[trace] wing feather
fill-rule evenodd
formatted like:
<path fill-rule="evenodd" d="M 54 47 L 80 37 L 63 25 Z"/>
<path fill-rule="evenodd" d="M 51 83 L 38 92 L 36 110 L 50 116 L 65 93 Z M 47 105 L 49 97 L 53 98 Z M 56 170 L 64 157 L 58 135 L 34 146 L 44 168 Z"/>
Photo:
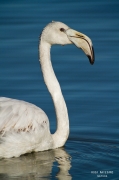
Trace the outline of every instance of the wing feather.
<path fill-rule="evenodd" d="M 48 129 L 49 127 L 49 122 L 47 116 L 44 112 L 43 110 L 32 104 L 26 102 L 13 99 L 7 98 L 0 98 L 0 132 L 3 134 L 5 134 L 5 132 L 9 132 L 10 131 L 14 132 L 24 131 L 28 132 L 31 130 L 33 130 L 39 128 L 41 125 L 42 127 L 43 122 L 47 122 L 46 125 Z"/>

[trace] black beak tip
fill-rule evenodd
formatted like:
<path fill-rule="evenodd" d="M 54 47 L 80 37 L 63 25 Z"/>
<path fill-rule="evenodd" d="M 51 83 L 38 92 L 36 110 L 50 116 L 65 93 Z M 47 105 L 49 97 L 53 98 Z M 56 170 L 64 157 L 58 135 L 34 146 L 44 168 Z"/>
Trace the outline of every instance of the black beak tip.
<path fill-rule="evenodd" d="M 93 46 L 92 48 L 92 57 L 88 55 L 87 56 L 89 60 L 91 65 L 93 65 L 95 61 L 95 56 Z"/>
<path fill-rule="evenodd" d="M 88 58 L 91 65 L 95 64 L 94 63 L 94 57 L 92 60 L 91 56 L 87 55 Z"/>

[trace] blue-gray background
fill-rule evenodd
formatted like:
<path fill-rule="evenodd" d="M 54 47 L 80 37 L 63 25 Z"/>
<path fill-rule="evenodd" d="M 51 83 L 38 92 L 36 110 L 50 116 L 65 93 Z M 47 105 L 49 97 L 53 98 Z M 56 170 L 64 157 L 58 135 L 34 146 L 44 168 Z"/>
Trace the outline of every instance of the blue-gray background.
<path fill-rule="evenodd" d="M 68 109 L 70 121 L 70 135 L 65 147 L 65 150 L 69 153 L 72 158 L 71 164 L 70 175 L 73 179 L 84 178 L 98 179 L 96 175 L 90 172 L 95 170 L 99 171 L 102 170 L 113 171 L 113 175 L 108 175 L 108 179 L 117 179 L 119 175 L 118 169 L 119 165 L 119 161 L 116 160 L 119 158 L 119 87 L 119 0 L 107 0 L 93 1 L 85 0 L 81 1 L 75 0 L 71 1 L 71 0 L 52 1 L 45 0 L 23 1 L 7 0 L 0 2 L 0 96 L 3 96 L 27 101 L 35 104 L 43 109 L 50 118 L 51 132 L 54 132 L 56 127 L 55 113 L 53 103 L 44 83 L 42 76 L 38 59 L 38 46 L 40 34 L 45 25 L 52 21 L 60 21 L 77 30 L 89 36 L 93 42 L 95 53 L 95 62 L 93 66 L 89 64 L 88 60 L 84 53 L 73 45 L 63 46 L 53 46 L 51 52 L 53 66 L 58 79 L 61 85 Z M 51 171 L 51 179 L 55 177 L 55 171 Z"/>

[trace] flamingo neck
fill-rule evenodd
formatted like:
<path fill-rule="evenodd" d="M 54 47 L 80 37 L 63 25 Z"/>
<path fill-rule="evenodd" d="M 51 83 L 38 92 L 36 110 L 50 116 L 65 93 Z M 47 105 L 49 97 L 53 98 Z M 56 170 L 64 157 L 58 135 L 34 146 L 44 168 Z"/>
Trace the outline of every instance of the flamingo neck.
<path fill-rule="evenodd" d="M 50 50 L 51 46 L 49 43 L 42 41 L 42 38 L 39 45 L 39 52 L 41 68 L 43 75 L 44 80 L 49 92 L 50 92 L 54 105 L 56 114 L 57 124 L 57 128 L 55 133 L 53 134 L 52 135 L 53 140 L 54 148 L 60 147 L 64 145 L 68 137 L 69 133 L 69 121 L 67 109 L 65 101 L 63 96 L 61 90 L 59 83 L 54 72 L 50 58 Z"/>

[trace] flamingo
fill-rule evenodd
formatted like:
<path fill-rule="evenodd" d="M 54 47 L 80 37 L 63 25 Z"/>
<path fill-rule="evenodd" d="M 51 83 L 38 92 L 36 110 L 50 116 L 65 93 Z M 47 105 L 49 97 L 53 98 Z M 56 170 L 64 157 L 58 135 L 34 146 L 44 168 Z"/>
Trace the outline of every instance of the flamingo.
<path fill-rule="evenodd" d="M 69 134 L 69 120 L 67 108 L 61 89 L 60 85 L 57 79 L 51 63 L 50 50 L 52 45 L 57 44 L 62 45 L 71 44 L 75 44 L 79 48 L 81 48 L 88 57 L 91 64 L 95 63 L 94 62 L 94 52 L 92 42 L 90 38 L 86 35 L 72 29 L 65 24 L 61 22 L 55 22 L 53 21 L 46 26 L 43 30 L 40 37 L 39 44 L 39 59 L 43 76 L 44 81 L 51 96 L 54 104 L 56 114 L 57 126 L 56 132 L 53 134 L 50 133 L 49 125 L 49 121 L 47 116 L 43 110 L 35 105 L 24 101 L 8 98 L 0 97 L 0 158 L 5 158 L 18 157 L 23 154 L 32 152 L 43 151 L 58 148 L 63 146 L 68 138 Z"/>

